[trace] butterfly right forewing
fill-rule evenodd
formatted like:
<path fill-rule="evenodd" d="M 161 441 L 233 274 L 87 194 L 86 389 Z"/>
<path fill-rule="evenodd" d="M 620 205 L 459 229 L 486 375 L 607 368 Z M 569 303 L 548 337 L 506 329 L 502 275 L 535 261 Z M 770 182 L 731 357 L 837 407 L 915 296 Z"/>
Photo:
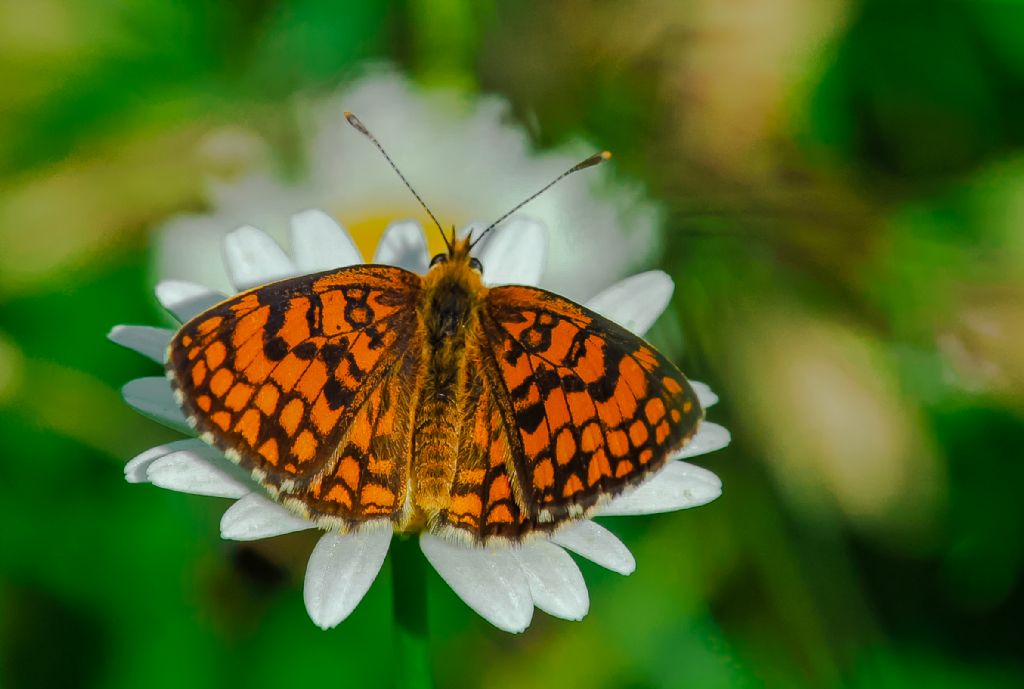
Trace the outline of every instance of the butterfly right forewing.
<path fill-rule="evenodd" d="M 704 414 L 696 394 L 680 371 L 643 340 L 618 325 L 562 297 L 532 287 L 509 286 L 490 289 L 481 317 L 489 356 L 498 378 L 496 398 L 504 407 L 512 441 L 511 466 L 527 517 L 538 523 L 558 522 L 583 515 L 588 509 L 638 483 L 664 465 L 670 453 L 691 438 Z"/>

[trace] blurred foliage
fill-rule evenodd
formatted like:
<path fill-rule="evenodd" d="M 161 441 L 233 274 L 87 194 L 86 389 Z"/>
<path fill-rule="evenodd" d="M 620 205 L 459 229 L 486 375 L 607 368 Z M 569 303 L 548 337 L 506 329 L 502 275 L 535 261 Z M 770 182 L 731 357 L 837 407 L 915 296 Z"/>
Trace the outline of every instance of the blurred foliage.
<path fill-rule="evenodd" d="M 511 638 L 478 619 L 435 576 L 430 583 L 433 642 L 441 686 L 736 687 L 999 687 L 1024 686 L 1024 504 L 1021 500 L 1024 417 L 1024 1 L 802 0 L 470 3 L 466 0 L 254 0 L 247 2 L 0 1 L 0 70 L 4 75 L 0 138 L 0 458 L 6 489 L 0 512 L 0 687 L 380 685 L 392 676 L 388 567 L 349 621 L 324 634 L 306 619 L 298 592 L 311 537 L 302 534 L 246 545 L 216 538 L 220 501 L 124 485 L 120 467 L 134 453 L 170 437 L 120 403 L 118 386 L 153 368 L 103 339 L 112 323 L 160 323 L 152 288 L 149 231 L 167 216 L 205 208 L 204 178 L 247 168 L 262 152 L 249 146 L 216 155 L 203 147 L 209 132 L 241 127 L 268 142 L 270 156 L 284 173 L 298 167 L 291 97 L 328 92 L 375 59 L 395 63 L 425 84 L 503 94 L 541 148 L 581 135 L 615 151 L 619 173 L 640 179 L 667 210 L 665 267 L 678 284 L 672 309 L 654 333 L 691 373 L 723 393 L 714 417 L 734 431 L 734 445 L 709 461 L 725 482 L 725 496 L 702 510 L 613 524 L 638 557 L 638 572 L 624 579 L 583 562 L 593 601 L 590 617 L 576 625 L 539 616 L 527 634 Z"/>

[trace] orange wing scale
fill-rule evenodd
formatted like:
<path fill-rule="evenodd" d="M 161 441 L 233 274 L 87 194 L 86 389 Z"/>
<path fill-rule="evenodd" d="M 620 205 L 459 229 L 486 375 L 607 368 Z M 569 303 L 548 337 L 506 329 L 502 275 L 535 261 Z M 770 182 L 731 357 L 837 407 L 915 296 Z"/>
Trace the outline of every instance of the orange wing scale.
<path fill-rule="evenodd" d="M 460 425 L 458 459 L 448 508 L 437 515 L 437 524 L 456 536 L 467 535 L 474 541 L 482 541 L 494 537 L 516 540 L 530 530 L 529 513 L 522 508 L 522 492 L 511 467 L 514 448 L 500 401 L 501 389 L 493 386 L 489 378 L 473 375 L 467 377 L 464 410 Z M 468 369 L 472 371 L 485 370 L 484 354 L 485 341 L 477 339 L 475 348 L 467 354 Z"/>
<path fill-rule="evenodd" d="M 315 517 L 336 517 L 344 523 L 391 515 L 402 503 L 407 468 L 400 458 L 407 456 L 412 426 L 409 404 L 402 405 L 400 391 L 415 378 L 407 355 L 408 345 L 415 340 L 417 322 L 415 309 L 421 278 L 402 269 L 379 266 L 359 266 L 279 282 L 232 297 L 183 326 L 170 345 L 167 371 L 186 415 L 202 436 L 249 470 L 280 499 Z"/>
<path fill-rule="evenodd" d="M 340 516 L 344 521 L 360 521 L 368 519 L 394 517 L 400 521 L 406 497 L 408 464 L 412 449 L 413 415 L 411 392 L 416 382 L 415 358 L 406 354 L 371 393 L 353 418 L 337 447 L 333 467 L 302 484 L 301 504 L 316 514 Z"/>
<path fill-rule="evenodd" d="M 671 451 L 682 446 L 695 431 L 704 414 L 696 395 L 680 371 L 641 339 L 616 324 L 561 297 L 535 288 L 511 286 L 491 289 L 483 322 L 500 382 L 507 395 L 520 452 L 514 453 L 515 470 L 522 479 L 523 498 L 543 520 L 570 517 L 595 504 L 601 497 L 615 495 L 662 466 Z"/>
<path fill-rule="evenodd" d="M 614 323 L 563 298 L 536 288 L 509 286 L 489 290 L 475 340 L 479 349 L 479 362 L 470 362 L 470 370 L 482 370 L 485 375 L 468 378 L 467 403 L 451 507 L 439 517 L 449 528 L 470 533 L 477 541 L 497 537 L 516 541 L 534 531 L 549 531 L 640 481 L 664 465 L 669 454 L 691 438 L 704 414 L 696 395 L 681 372 L 638 337 Z"/>

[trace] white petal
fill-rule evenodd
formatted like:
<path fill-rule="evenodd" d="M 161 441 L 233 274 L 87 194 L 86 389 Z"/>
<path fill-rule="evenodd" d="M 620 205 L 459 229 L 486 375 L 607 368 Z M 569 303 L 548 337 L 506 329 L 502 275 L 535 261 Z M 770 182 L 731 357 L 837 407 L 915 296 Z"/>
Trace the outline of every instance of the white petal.
<path fill-rule="evenodd" d="M 583 577 L 577 565 L 565 550 L 547 540 L 538 540 L 512 550 L 527 577 L 532 598 L 536 607 L 556 617 L 569 620 L 580 620 L 585 617 L 589 609 L 589 594 Z"/>
<path fill-rule="evenodd" d="M 320 538 L 312 553 L 307 566 L 304 587 L 304 599 L 307 611 L 314 623 L 322 629 L 328 629 L 340 623 L 352 612 L 365 595 L 379 572 L 388 550 L 392 534 L 391 524 L 386 523 L 365 526 L 345 535 L 329 533 Z"/>
<path fill-rule="evenodd" d="M 420 539 L 421 550 L 438 573 L 463 601 L 490 623 L 502 630 L 514 633 L 523 632 L 531 623 L 534 606 L 528 579 L 510 549 L 475 547 L 457 544 L 425 532 Z"/>
<path fill-rule="evenodd" d="M 551 537 L 552 541 L 609 570 L 628 576 L 635 570 L 636 562 L 629 550 L 617 537 L 605 528 L 590 520 L 584 520 L 562 528 Z"/>
<path fill-rule="evenodd" d="M 198 439 L 191 439 L 181 440 L 153 447 L 139 454 L 133 458 L 125 465 L 124 470 L 126 481 L 130 483 L 143 483 L 148 482 L 147 471 L 152 462 L 161 457 L 180 451 L 189 451 L 198 453 L 217 452 L 215 449 Z"/>
<path fill-rule="evenodd" d="M 313 209 L 299 213 L 291 217 L 291 246 L 296 267 L 299 273 L 310 273 L 339 268 L 364 262 L 362 257 L 347 231 L 331 217 L 322 211 Z"/>
<path fill-rule="evenodd" d="M 147 471 L 147 477 L 154 485 L 171 490 L 199 495 L 235 498 L 239 498 L 250 493 L 252 489 L 246 482 L 226 468 L 215 463 L 198 453 L 186 450 L 175 452 L 157 459 L 151 463 Z"/>
<path fill-rule="evenodd" d="M 165 309 L 171 313 L 179 322 L 184 323 L 225 299 L 225 295 L 195 283 L 176 280 L 165 280 L 158 283 L 155 290 L 157 299 Z"/>
<path fill-rule="evenodd" d="M 494 229 L 476 253 L 483 267 L 484 282 L 488 285 L 515 284 L 535 286 L 539 284 L 546 264 L 547 244 L 547 232 L 544 225 L 534 220 L 522 217 L 513 217 Z"/>
<path fill-rule="evenodd" d="M 220 525 L 222 538 L 241 541 L 256 540 L 313 528 L 314 524 L 258 493 L 250 493 L 237 501 L 223 514 Z"/>
<path fill-rule="evenodd" d="M 696 393 L 702 407 L 706 409 L 714 405 L 719 401 L 719 397 L 711 389 L 706 383 L 690 380 L 690 384 Z"/>
<path fill-rule="evenodd" d="M 684 459 L 716 451 L 727 446 L 731 440 L 731 434 L 725 427 L 711 422 L 703 421 L 696 434 L 683 448 L 672 455 L 670 459 Z"/>
<path fill-rule="evenodd" d="M 722 484 L 716 475 L 705 469 L 681 461 L 669 463 L 654 476 L 630 492 L 616 498 L 599 510 L 598 514 L 604 516 L 618 516 L 663 513 L 703 505 L 717 498 L 722 493 Z"/>
<path fill-rule="evenodd" d="M 664 271 L 653 270 L 628 277 L 612 285 L 590 299 L 590 300 L 584 305 L 638 335 L 644 335 L 665 309 L 670 301 L 674 288 L 673 280 Z"/>
<path fill-rule="evenodd" d="M 173 429 L 192 434 L 192 430 L 174 399 L 169 383 L 165 377 L 145 377 L 131 381 L 122 387 L 122 396 L 128 404 L 141 413 Z"/>
<path fill-rule="evenodd" d="M 230 280 L 238 291 L 242 291 L 297 274 L 295 267 L 282 249 L 269 235 L 252 226 L 243 226 L 227 234 L 224 240 L 225 261 Z"/>
<path fill-rule="evenodd" d="M 429 259 L 427 243 L 423 229 L 419 223 L 414 221 L 403 221 L 390 224 L 386 229 L 376 249 L 372 263 L 397 266 L 422 275 L 427 271 Z"/>
<path fill-rule="evenodd" d="M 157 363 L 164 363 L 166 351 L 169 343 L 174 334 L 171 330 L 146 326 L 117 325 L 108 334 L 108 339 L 117 344 L 135 351 L 151 359 Z"/>

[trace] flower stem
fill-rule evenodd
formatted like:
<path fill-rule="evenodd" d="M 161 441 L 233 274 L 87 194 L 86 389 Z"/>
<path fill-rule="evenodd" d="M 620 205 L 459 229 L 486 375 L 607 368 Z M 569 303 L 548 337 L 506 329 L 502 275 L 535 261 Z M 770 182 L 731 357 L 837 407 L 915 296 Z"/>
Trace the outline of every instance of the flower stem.
<path fill-rule="evenodd" d="M 390 553 L 392 570 L 393 610 L 395 624 L 397 659 L 396 686 L 411 689 L 431 689 L 434 685 L 432 673 L 427 622 L 427 595 L 425 561 L 419 549 L 417 538 L 398 536 L 393 540 Z"/>

